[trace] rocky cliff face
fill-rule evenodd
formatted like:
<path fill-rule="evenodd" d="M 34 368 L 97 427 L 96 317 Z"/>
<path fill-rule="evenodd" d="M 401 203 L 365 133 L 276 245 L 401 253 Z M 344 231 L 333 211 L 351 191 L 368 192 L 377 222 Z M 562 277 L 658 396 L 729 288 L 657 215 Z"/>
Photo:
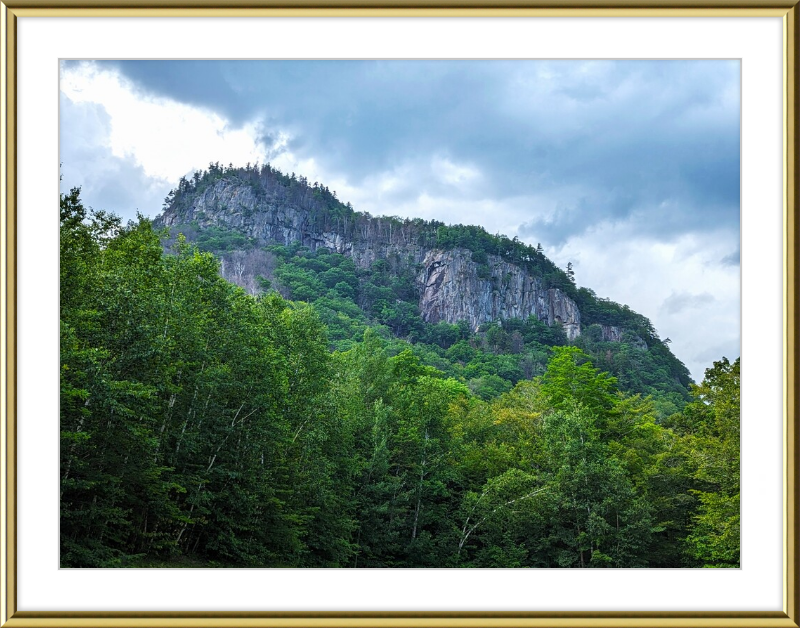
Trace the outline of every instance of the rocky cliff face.
<path fill-rule="evenodd" d="M 559 323 L 563 325 L 568 339 L 572 340 L 580 335 L 580 314 L 576 304 L 559 290 L 544 288 L 540 279 L 529 275 L 518 267 L 495 256 L 488 256 L 489 275 L 480 271 L 479 265 L 473 262 L 471 253 L 463 248 L 448 251 L 432 250 L 425 255 L 417 280 L 420 287 L 420 309 L 424 320 L 433 323 L 443 321 L 454 323 L 460 320 L 468 320 L 475 331 L 482 323 L 502 319 L 516 318 L 524 320 L 533 315 L 550 326 Z"/>
<path fill-rule="evenodd" d="M 190 205 L 180 210 L 168 209 L 155 220 L 155 225 L 168 227 L 195 222 L 201 227 L 221 226 L 241 232 L 262 244 L 275 243 L 287 246 L 295 241 L 314 250 L 321 247 L 352 257 L 358 268 L 367 268 L 378 259 L 385 259 L 394 254 L 402 254 L 403 260 L 418 265 L 425 256 L 426 249 L 408 238 L 402 230 L 393 232 L 383 228 L 379 216 L 358 227 L 358 237 L 348 237 L 342 234 L 353 231 L 344 220 L 337 229 L 328 230 L 315 228 L 312 215 L 309 211 L 275 194 L 257 194 L 252 187 L 233 180 L 221 179 L 193 197 Z"/>
<path fill-rule="evenodd" d="M 600 338 L 601 340 L 609 342 L 621 342 L 626 341 L 623 336 L 627 331 L 623 328 L 618 326 L 608 325 L 599 325 L 601 331 Z M 629 334 L 627 341 L 628 342 L 635 347 L 641 350 L 647 350 L 647 345 L 645 341 L 634 334 Z"/>
<path fill-rule="evenodd" d="M 156 226 L 162 225 L 167 227 L 194 222 L 202 227 L 221 226 L 237 230 L 263 243 L 276 243 L 287 245 L 297 241 L 313 249 L 322 246 L 344 254 L 350 253 L 350 248 L 341 235 L 333 232 L 313 232 L 310 227 L 308 212 L 290 204 L 283 203 L 277 196 L 257 195 L 253 188 L 233 180 L 222 179 L 194 196 L 190 205 L 180 211 L 167 210 L 155 220 Z"/>
<path fill-rule="evenodd" d="M 624 330 L 617 326 L 605 325 L 600 325 L 601 331 L 601 338 L 603 341 L 620 342 Z"/>
<path fill-rule="evenodd" d="M 526 319 L 532 315 L 549 325 L 562 324 L 570 341 L 580 335 L 580 313 L 575 302 L 558 289 L 545 289 L 540 278 L 532 276 L 523 269 L 496 256 L 488 256 L 488 265 L 473 262 L 471 252 L 465 249 L 437 250 L 415 241 L 412 228 L 397 227 L 378 218 L 362 221 L 356 229 L 345 224 L 327 230 L 315 227 L 312 213 L 276 194 L 258 192 L 251 186 L 223 178 L 193 196 L 190 203 L 179 210 L 168 209 L 156 219 L 156 225 L 169 227 L 196 222 L 200 227 L 221 226 L 244 233 L 261 244 L 276 243 L 287 245 L 297 241 L 313 250 L 322 247 L 351 257 L 358 268 L 368 268 L 375 260 L 391 258 L 418 269 L 417 282 L 420 294 L 419 306 L 423 320 L 433 323 L 444 321 L 451 323 L 466 319 L 475 330 L 484 322 L 513 318 Z"/>

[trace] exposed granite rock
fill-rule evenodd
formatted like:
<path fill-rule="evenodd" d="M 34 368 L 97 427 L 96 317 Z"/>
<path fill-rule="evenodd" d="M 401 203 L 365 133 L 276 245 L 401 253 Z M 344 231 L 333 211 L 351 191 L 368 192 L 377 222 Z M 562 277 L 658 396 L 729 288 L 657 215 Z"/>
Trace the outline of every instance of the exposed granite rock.
<path fill-rule="evenodd" d="M 232 179 L 222 178 L 193 196 L 191 203 L 180 210 L 169 209 L 156 219 L 156 225 L 167 227 L 195 222 L 201 227 L 220 226 L 239 231 L 261 244 L 276 243 L 287 245 L 297 241 L 313 250 L 322 247 L 351 257 L 358 268 L 368 268 L 377 259 L 393 259 L 399 265 L 419 269 L 417 280 L 420 293 L 420 311 L 424 320 L 430 322 L 467 320 L 475 330 L 484 322 L 513 318 L 527 319 L 532 314 L 549 325 L 562 324 L 570 341 L 580 335 L 580 313 L 575 303 L 560 290 L 543 288 L 541 279 L 530 275 L 523 269 L 496 256 L 488 256 L 488 264 L 479 265 L 472 261 L 472 254 L 464 249 L 443 251 L 424 246 L 413 240 L 413 229 L 392 228 L 391 222 L 375 217 L 360 225 L 353 237 L 347 238 L 341 234 L 351 232 L 345 224 L 335 231 L 314 229 L 310 212 L 269 193 L 257 193 L 253 187 Z"/>
<path fill-rule="evenodd" d="M 287 246 L 295 241 L 314 250 L 322 247 L 338 253 L 350 256 L 358 268 L 369 268 L 374 261 L 396 255 L 402 258 L 403 263 L 420 264 L 428 250 L 409 240 L 402 231 L 386 230 L 387 220 L 383 226 L 380 217 L 371 218 L 362 237 L 346 239 L 342 234 L 335 231 L 320 231 L 313 228 L 310 212 L 273 196 L 262 194 L 257 196 L 252 187 L 232 180 L 221 179 L 193 197 L 191 205 L 179 211 L 167 210 L 153 221 L 155 225 L 168 227 L 195 222 L 202 228 L 220 226 L 236 230 L 254 239 L 260 244 L 278 243 Z"/>
<path fill-rule="evenodd" d="M 599 325 L 602 331 L 602 335 L 601 337 L 603 341 L 620 342 L 622 337 L 623 329 L 617 326 L 605 325 Z"/>
<path fill-rule="evenodd" d="M 343 254 L 350 254 L 350 246 L 341 235 L 331 232 L 315 232 L 310 228 L 308 212 L 265 195 L 257 196 L 252 187 L 232 180 L 221 179 L 194 196 L 192 204 L 180 212 L 166 211 L 156 219 L 155 224 L 168 227 L 196 221 L 200 227 L 221 226 L 237 230 L 263 244 L 270 243 L 290 244 L 299 241 L 313 250 L 319 247 L 325 247 Z"/>
<path fill-rule="evenodd" d="M 647 350 L 647 343 L 639 336 L 633 332 L 624 328 L 618 326 L 599 324 L 595 324 L 589 328 L 588 332 L 591 338 L 593 333 L 592 328 L 595 327 L 599 329 L 599 336 L 595 337 L 598 340 L 608 342 L 624 342 L 633 346 L 641 350 Z"/>
<path fill-rule="evenodd" d="M 488 256 L 489 276 L 481 277 L 478 264 L 474 263 L 470 252 L 462 248 L 447 251 L 429 250 L 422 263 L 422 268 L 417 278 L 421 293 L 420 306 L 423 320 L 433 323 L 443 321 L 454 323 L 460 320 L 467 320 L 475 331 L 482 323 L 502 319 L 518 318 L 524 320 L 532 315 L 550 325 L 563 324 L 568 339 L 572 340 L 580 335 L 580 314 L 576 304 L 560 290 L 544 288 L 540 279 L 529 275 L 522 269 L 495 256 Z"/>

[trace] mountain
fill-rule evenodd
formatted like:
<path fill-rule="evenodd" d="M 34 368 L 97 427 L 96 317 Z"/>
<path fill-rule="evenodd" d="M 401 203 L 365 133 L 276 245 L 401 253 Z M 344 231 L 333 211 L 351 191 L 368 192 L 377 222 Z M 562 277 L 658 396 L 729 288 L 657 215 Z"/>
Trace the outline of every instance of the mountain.
<path fill-rule="evenodd" d="M 525 326 L 539 324 L 537 334 L 527 333 L 541 345 L 576 344 L 594 358 L 597 365 L 616 375 L 628 391 L 650 394 L 673 393 L 670 411 L 688 397 L 689 371 L 670 351 L 647 318 L 622 305 L 597 297 L 593 291 L 575 286 L 573 278 L 545 256 L 543 250 L 503 236 L 490 234 L 479 226 L 447 225 L 437 221 L 370 216 L 339 200 L 326 186 L 264 166 L 237 168 L 214 165 L 181 182 L 168 196 L 155 226 L 170 229 L 172 243 L 178 233 L 220 258 L 222 276 L 255 294 L 272 287 L 291 299 L 315 302 L 323 312 L 323 319 L 335 328 L 343 312 L 342 299 L 358 306 L 363 314 L 354 316 L 365 324 L 378 323 L 388 326 L 397 337 L 449 350 L 447 343 L 430 342 L 431 326 L 467 326 L 462 335 L 474 345 L 486 344 L 485 335 L 493 325 L 518 336 L 516 346 L 525 345 Z M 529 368 L 519 376 L 506 377 L 510 385 L 538 370 Z M 333 341 L 347 341 L 347 331 L 338 336 L 333 329 Z M 492 352 L 507 352 L 508 347 L 495 347 Z M 333 301 L 336 318 L 328 313 Z"/>
<path fill-rule="evenodd" d="M 195 223 L 199 228 L 220 227 L 239 232 L 261 245 L 299 243 L 313 251 L 323 248 L 351 257 L 358 269 L 367 269 L 378 260 L 391 260 L 404 270 L 414 268 L 422 320 L 430 323 L 468 321 L 475 332 L 482 323 L 511 318 L 527 319 L 531 314 L 549 325 L 562 323 L 570 340 L 580 335 L 580 313 L 574 300 L 537 274 L 535 269 L 540 267 L 553 274 L 559 270 L 534 249 L 527 251 L 512 242 L 491 242 L 489 249 L 497 254 L 471 251 L 461 246 L 442 251 L 440 229 L 449 229 L 440 223 L 377 217 L 359 213 L 342 204 L 324 187 L 310 186 L 302 179 L 285 178 L 276 172 L 255 170 L 222 174 L 213 171 L 199 180 L 194 190 L 187 187 L 175 195 L 156 224 L 170 227 Z M 537 263 L 524 268 L 518 262 L 538 257 Z M 245 276 L 253 275 L 254 268 L 245 268 Z"/>

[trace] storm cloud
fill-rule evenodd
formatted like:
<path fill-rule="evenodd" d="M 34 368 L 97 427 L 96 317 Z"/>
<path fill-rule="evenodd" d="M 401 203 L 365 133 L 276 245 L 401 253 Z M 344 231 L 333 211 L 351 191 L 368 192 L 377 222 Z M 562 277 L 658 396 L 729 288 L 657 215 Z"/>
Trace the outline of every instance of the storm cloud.
<path fill-rule="evenodd" d="M 642 228 L 665 236 L 722 224 L 739 225 L 739 62 L 701 61 L 612 62 L 530 61 L 364 61 L 172 62 L 134 61 L 113 64 L 138 90 L 215 111 L 238 126 L 258 117 L 272 135 L 279 131 L 293 137 L 292 152 L 300 159 L 314 157 L 323 169 L 355 186 L 403 164 L 423 164 L 423 169 L 405 189 L 407 197 L 442 194 L 441 182 L 426 162 L 432 154 L 471 164 L 482 176 L 481 186 L 468 190 L 473 198 L 512 199 L 523 216 L 521 233 L 556 243 L 601 221 L 639 220 Z"/>

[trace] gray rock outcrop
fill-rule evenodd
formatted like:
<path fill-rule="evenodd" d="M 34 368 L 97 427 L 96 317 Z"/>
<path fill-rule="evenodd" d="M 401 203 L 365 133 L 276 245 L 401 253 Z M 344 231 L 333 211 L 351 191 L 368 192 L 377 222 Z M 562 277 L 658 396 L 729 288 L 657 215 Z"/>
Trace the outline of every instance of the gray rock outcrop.
<path fill-rule="evenodd" d="M 424 321 L 432 323 L 443 321 L 454 323 L 461 320 L 467 320 L 475 331 L 482 323 L 496 320 L 516 318 L 524 320 L 532 315 L 549 325 L 562 324 L 569 341 L 580 335 L 580 313 L 575 302 L 558 289 L 548 289 L 543 287 L 541 279 L 531 276 L 517 266 L 504 261 L 497 256 L 488 256 L 489 277 L 481 277 L 478 264 L 474 263 L 470 252 L 462 248 L 447 251 L 429 250 L 425 257 L 417 279 L 420 287 L 420 310 Z"/>
<path fill-rule="evenodd" d="M 169 227 L 196 222 L 200 228 L 219 226 L 241 232 L 261 244 L 276 243 L 287 245 L 297 241 L 313 250 L 322 247 L 351 257 L 358 268 L 366 269 L 378 259 L 394 259 L 396 263 L 418 269 L 417 283 L 420 294 L 419 306 L 423 320 L 433 323 L 444 321 L 451 323 L 466 319 L 474 330 L 485 322 L 514 318 L 525 319 L 532 315 L 549 325 L 562 324 L 570 341 L 579 336 L 581 331 L 580 313 L 575 302 L 558 289 L 545 289 L 541 279 L 497 256 L 489 255 L 487 265 L 473 262 L 471 252 L 465 249 L 437 250 L 415 240 L 414 221 L 406 221 L 400 225 L 375 217 L 361 220 L 358 225 L 348 224 L 346 217 L 332 227 L 319 229 L 311 212 L 280 197 L 277 192 L 257 191 L 255 187 L 234 179 L 222 178 L 193 195 L 190 202 L 179 210 L 169 208 L 155 220 L 156 225 Z"/>

